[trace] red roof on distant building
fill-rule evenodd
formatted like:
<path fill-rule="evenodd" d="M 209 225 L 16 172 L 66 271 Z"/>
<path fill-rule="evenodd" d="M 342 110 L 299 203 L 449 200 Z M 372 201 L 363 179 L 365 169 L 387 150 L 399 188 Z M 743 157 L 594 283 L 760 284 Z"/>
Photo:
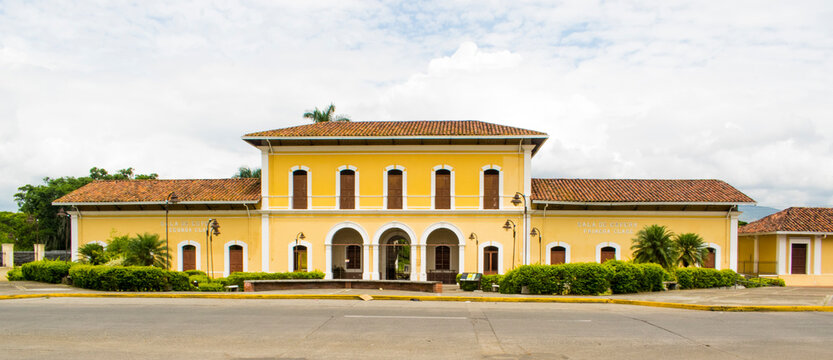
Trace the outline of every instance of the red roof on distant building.
<path fill-rule="evenodd" d="M 782 232 L 833 233 L 833 208 L 791 207 L 740 227 L 739 234 L 769 233 Z"/>
<path fill-rule="evenodd" d="M 261 197 L 260 178 L 244 178 L 242 179 L 202 179 L 180 180 L 101 180 L 92 182 L 54 201 L 54 205 L 89 203 L 164 203 L 168 195 L 172 192 L 176 194 L 180 202 L 189 203 L 257 203 Z"/>
<path fill-rule="evenodd" d="M 246 134 L 243 138 L 254 137 L 421 137 L 492 136 L 546 137 L 547 133 L 473 120 L 461 120 L 459 121 L 388 121 L 346 122 L 336 121 L 316 123 L 284 128 L 257 132 Z"/>
<path fill-rule="evenodd" d="M 754 203 L 754 200 L 723 181 L 717 180 L 659 180 L 637 179 L 532 179 L 532 199 L 539 201 L 574 203 L 724 203 L 728 204 L 745 203 Z"/>

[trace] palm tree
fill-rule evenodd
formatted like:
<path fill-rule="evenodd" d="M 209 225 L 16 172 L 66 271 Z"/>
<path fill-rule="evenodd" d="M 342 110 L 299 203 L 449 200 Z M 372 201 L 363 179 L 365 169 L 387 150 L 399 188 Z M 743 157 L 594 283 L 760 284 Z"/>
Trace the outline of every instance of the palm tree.
<path fill-rule="evenodd" d="M 82 258 L 82 262 L 88 263 L 92 265 L 100 265 L 105 263 L 108 261 L 108 257 L 103 246 L 97 243 L 89 243 L 80 247 L 78 250 L 79 256 L 80 254 Z"/>
<path fill-rule="evenodd" d="M 125 259 L 125 265 L 152 266 L 165 267 L 167 255 L 168 251 L 164 240 L 161 240 L 158 234 L 143 233 L 145 234 L 137 234 L 137 237 L 131 238 L 126 250 Z"/>
<path fill-rule="evenodd" d="M 685 268 L 691 265 L 702 266 L 708 255 L 708 250 L 702 238 L 697 233 L 686 233 L 678 235 L 675 240 L 678 251 L 676 264 L 682 263 Z"/>
<path fill-rule="evenodd" d="M 261 170 L 260 168 L 252 169 L 248 167 L 240 167 L 237 174 L 231 177 L 233 178 L 260 178 L 261 176 Z"/>
<path fill-rule="evenodd" d="M 347 116 L 343 115 L 335 115 L 335 107 L 332 103 L 327 107 L 326 111 L 321 111 L 316 107 L 313 111 L 309 111 L 303 114 L 303 117 L 310 119 L 315 123 L 334 121 L 342 121 L 349 122 L 350 120 Z"/>
<path fill-rule="evenodd" d="M 676 257 L 676 253 L 675 244 L 672 239 L 673 233 L 669 231 L 666 227 L 654 224 L 643 228 L 636 233 L 637 237 L 632 240 L 632 248 L 635 262 L 640 263 L 656 263 L 666 268 L 670 268 L 675 263 Z"/>

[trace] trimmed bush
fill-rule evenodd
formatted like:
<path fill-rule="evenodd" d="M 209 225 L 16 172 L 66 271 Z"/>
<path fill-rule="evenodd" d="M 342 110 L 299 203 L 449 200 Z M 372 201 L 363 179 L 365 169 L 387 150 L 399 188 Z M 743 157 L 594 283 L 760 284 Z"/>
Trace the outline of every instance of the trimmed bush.
<path fill-rule="evenodd" d="M 70 267 L 74 264 L 56 260 L 42 260 L 40 261 L 32 262 L 25 264 L 21 267 L 22 275 L 24 280 L 51 283 L 61 283 L 63 278 L 69 275 Z"/>
<path fill-rule="evenodd" d="M 208 275 L 204 272 L 200 270 L 187 270 L 183 272 L 189 276 L 198 275 L 206 276 Z"/>
<path fill-rule="evenodd" d="M 750 278 L 745 281 L 745 286 L 748 288 L 756 288 L 766 286 L 777 286 L 784 287 L 786 282 L 782 279 L 776 278 L 765 278 L 757 277 L 755 278 Z"/>
<path fill-rule="evenodd" d="M 595 263 L 577 263 L 573 264 L 547 265 L 529 265 L 521 266 L 507 273 L 500 281 L 500 292 L 505 294 L 520 293 L 523 286 L 526 286 L 530 294 L 557 294 L 594 295 L 606 292 L 610 287 L 610 280 L 613 274 L 611 268 Z"/>
<path fill-rule="evenodd" d="M 7 272 L 6 276 L 9 281 L 20 281 L 24 280 L 22 272 L 20 268 L 13 268 Z"/>
<path fill-rule="evenodd" d="M 191 285 L 189 281 L 189 276 L 185 272 L 171 271 L 167 271 L 166 274 L 168 278 L 168 283 L 170 286 L 172 291 L 187 291 L 191 290 Z"/>
<path fill-rule="evenodd" d="M 228 276 L 227 281 L 227 285 L 236 285 L 242 289 L 245 280 L 278 280 L 301 279 L 324 279 L 324 273 L 320 271 L 313 271 L 311 272 L 293 272 L 277 273 L 255 272 L 235 272 Z"/>
<path fill-rule="evenodd" d="M 492 275 L 484 275 L 481 279 L 481 290 L 485 292 L 492 292 L 492 285 L 500 285 L 503 275 L 494 274 Z"/>
<path fill-rule="evenodd" d="M 204 283 L 200 283 L 198 287 L 197 288 L 198 291 L 205 292 L 220 292 L 224 290 L 224 286 L 222 283 L 218 282 L 206 282 Z"/>
<path fill-rule="evenodd" d="M 655 291 L 660 291 L 664 290 L 664 281 L 670 281 L 673 279 L 671 274 L 657 264 L 647 263 L 643 264 L 636 264 L 636 266 L 642 270 L 642 276 L 640 280 L 640 291 L 650 292 Z"/>
<path fill-rule="evenodd" d="M 679 268 L 674 271 L 681 289 L 708 288 L 733 286 L 739 278 L 738 274 L 729 269 L 720 271 L 709 268 Z"/>
<path fill-rule="evenodd" d="M 563 264 L 571 269 L 573 279 L 570 285 L 569 294 L 580 295 L 597 295 L 606 292 L 610 287 L 610 280 L 613 274 L 609 268 L 597 263 L 576 263 L 572 264 Z"/>
<path fill-rule="evenodd" d="M 94 290 L 113 291 L 165 291 L 169 290 L 186 291 L 191 289 L 186 273 L 165 270 L 155 267 L 135 266 L 119 267 L 84 265 L 76 265 L 71 268 L 69 273 L 75 286 Z"/>
<path fill-rule="evenodd" d="M 612 276 L 610 279 L 610 289 L 615 294 L 635 293 L 641 290 L 644 285 L 643 280 L 644 276 L 641 268 L 631 263 L 615 260 L 604 262 L 604 266 L 608 268 L 612 271 Z"/>

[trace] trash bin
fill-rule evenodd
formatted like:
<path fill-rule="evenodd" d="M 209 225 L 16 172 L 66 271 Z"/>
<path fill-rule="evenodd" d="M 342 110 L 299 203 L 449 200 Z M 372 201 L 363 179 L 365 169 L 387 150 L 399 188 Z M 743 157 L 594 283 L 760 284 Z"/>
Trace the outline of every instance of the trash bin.
<path fill-rule="evenodd" d="M 482 273 L 462 273 L 460 280 L 460 289 L 464 291 L 470 291 L 479 290 L 481 285 Z"/>

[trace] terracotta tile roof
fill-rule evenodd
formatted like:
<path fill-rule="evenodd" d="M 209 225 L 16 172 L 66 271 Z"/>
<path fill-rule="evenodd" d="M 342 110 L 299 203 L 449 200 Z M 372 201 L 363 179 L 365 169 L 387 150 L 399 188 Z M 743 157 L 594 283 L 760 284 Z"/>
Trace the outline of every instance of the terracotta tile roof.
<path fill-rule="evenodd" d="M 833 208 L 821 208 L 791 207 L 740 227 L 739 233 L 743 234 L 781 232 L 824 232 L 833 233 Z"/>
<path fill-rule="evenodd" d="M 258 202 L 261 196 L 260 179 L 256 178 L 245 178 L 243 179 L 210 179 L 188 180 L 102 180 L 92 182 L 56 200 L 52 204 L 83 203 L 115 203 L 138 202 L 159 203 L 164 201 L 170 192 L 175 192 L 181 202 Z"/>
<path fill-rule="evenodd" d="M 605 203 L 630 203 L 635 202 L 658 203 L 754 203 L 752 199 L 725 182 L 718 180 L 658 180 L 636 179 L 532 179 L 532 199 L 542 201 L 590 203 L 596 202 Z"/>
<path fill-rule="evenodd" d="M 330 122 L 316 123 L 246 134 L 244 137 L 358 137 L 443 136 L 524 136 L 547 137 L 546 133 L 473 120 L 464 121 L 395 121 L 361 122 Z"/>

